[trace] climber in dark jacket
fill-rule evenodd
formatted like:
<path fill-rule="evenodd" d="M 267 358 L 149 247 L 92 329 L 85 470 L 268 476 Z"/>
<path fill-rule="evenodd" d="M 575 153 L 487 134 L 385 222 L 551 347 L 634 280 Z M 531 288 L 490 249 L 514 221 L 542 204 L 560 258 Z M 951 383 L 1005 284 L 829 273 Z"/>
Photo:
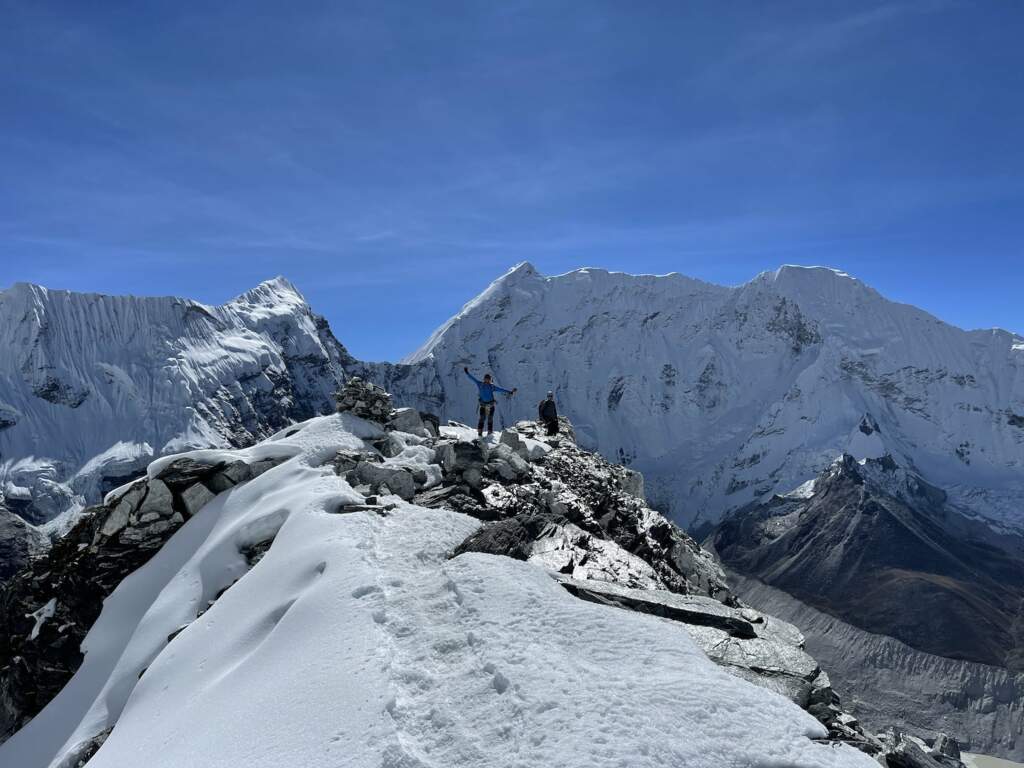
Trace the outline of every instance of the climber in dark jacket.
<path fill-rule="evenodd" d="M 505 393 L 510 396 L 515 394 L 516 388 L 509 390 L 495 385 L 490 374 L 485 374 L 483 381 L 477 379 L 469 372 L 468 367 L 464 367 L 464 373 L 477 385 L 479 394 L 478 407 L 479 416 L 478 425 L 478 436 L 482 436 L 486 418 L 488 435 L 493 434 L 493 417 L 496 403 L 494 397 L 495 392 Z"/>
<path fill-rule="evenodd" d="M 548 436 L 557 435 L 559 430 L 558 415 L 553 392 L 549 391 L 546 398 L 539 403 L 538 410 L 539 419 L 546 427 Z"/>

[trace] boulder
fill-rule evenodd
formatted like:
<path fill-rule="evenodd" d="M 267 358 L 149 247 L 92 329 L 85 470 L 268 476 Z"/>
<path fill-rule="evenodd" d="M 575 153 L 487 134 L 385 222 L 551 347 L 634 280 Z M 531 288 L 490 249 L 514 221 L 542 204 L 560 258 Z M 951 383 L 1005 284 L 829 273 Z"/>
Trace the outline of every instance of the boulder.
<path fill-rule="evenodd" d="M 405 500 L 411 500 L 416 493 L 416 484 L 411 470 L 403 467 L 393 467 L 361 460 L 353 472 L 359 482 L 364 483 L 370 487 L 372 493 L 384 493 L 389 492 L 400 497 Z"/>
<path fill-rule="evenodd" d="M 386 429 L 403 432 L 416 435 L 422 437 L 430 437 L 431 435 L 425 426 L 423 421 L 418 411 L 413 408 L 406 407 L 396 409 L 392 411 L 386 424 Z"/>
<path fill-rule="evenodd" d="M 469 469 L 481 470 L 486 460 L 485 448 L 476 442 L 458 441 L 453 446 L 454 453 L 452 465 L 452 471 L 457 472 L 464 472 Z"/>
<path fill-rule="evenodd" d="M 961 755 L 958 741 L 944 733 L 939 733 L 936 737 L 932 746 L 932 752 L 938 755 L 942 755 L 960 761 Z"/>
<path fill-rule="evenodd" d="M 146 479 L 140 479 L 112 498 L 113 503 L 105 505 L 105 509 L 110 510 L 97 533 L 93 543 L 101 538 L 108 538 L 114 536 L 127 525 L 131 514 L 136 511 L 146 496 L 148 489 L 148 485 Z"/>
<path fill-rule="evenodd" d="M 628 469 L 623 469 L 622 489 L 623 491 L 641 500 L 646 500 L 644 481 L 643 475 L 639 472 Z"/>
<path fill-rule="evenodd" d="M 161 517 L 169 517 L 173 512 L 173 496 L 167 484 L 158 478 L 148 481 L 148 490 L 144 499 L 134 514 L 136 521 L 148 513 L 155 513 Z M 133 522 L 130 515 L 129 522 Z"/>
<path fill-rule="evenodd" d="M 285 462 L 287 459 L 283 457 L 274 457 L 253 462 L 249 465 L 250 479 L 257 477 L 279 465 Z"/>
<path fill-rule="evenodd" d="M 430 437 L 436 438 L 440 436 L 440 420 L 435 414 L 427 412 L 420 411 L 419 414 L 424 426 Z"/>
<path fill-rule="evenodd" d="M 498 443 L 489 453 L 486 466 L 487 472 L 497 475 L 503 479 L 511 482 L 523 480 L 531 474 L 531 469 L 529 463 L 516 453 L 507 445 Z"/>
<path fill-rule="evenodd" d="M 454 470 L 456 456 L 455 451 L 455 443 L 450 441 L 442 441 L 435 444 L 434 463 L 440 466 L 443 472 L 447 474 Z"/>
<path fill-rule="evenodd" d="M 252 473 L 247 463 L 243 461 L 236 461 L 219 469 L 204 480 L 206 486 L 215 493 L 220 493 L 228 490 L 236 485 L 251 479 Z"/>
<path fill-rule="evenodd" d="M 209 490 L 206 486 L 201 483 L 197 483 L 187 489 L 181 494 L 181 498 L 186 510 L 188 517 L 194 516 L 209 502 L 215 498 L 215 494 Z"/>
<path fill-rule="evenodd" d="M 184 457 L 173 461 L 156 474 L 154 480 L 158 480 L 174 492 L 179 492 L 217 471 L 222 466 L 220 462 L 212 464 L 199 462 L 189 457 Z"/>

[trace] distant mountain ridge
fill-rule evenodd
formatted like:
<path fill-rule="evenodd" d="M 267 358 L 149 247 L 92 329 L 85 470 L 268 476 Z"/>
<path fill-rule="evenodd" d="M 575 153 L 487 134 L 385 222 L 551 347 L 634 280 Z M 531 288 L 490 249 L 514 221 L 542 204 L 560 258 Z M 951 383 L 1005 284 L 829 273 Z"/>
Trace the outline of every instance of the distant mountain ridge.
<path fill-rule="evenodd" d="M 463 379 L 462 365 L 493 371 L 498 381 L 520 387 L 520 398 L 500 405 L 516 417 L 527 415 L 546 390 L 555 389 L 560 408 L 572 419 L 582 442 L 644 471 L 652 500 L 688 526 L 715 523 L 726 512 L 791 489 L 813 478 L 844 452 L 860 458 L 891 456 L 947 491 L 950 506 L 998 525 L 1021 530 L 1024 520 L 1024 339 L 1003 330 L 962 331 L 910 306 L 891 302 L 848 274 L 831 269 L 786 266 L 731 289 L 678 275 L 638 276 L 587 268 L 548 278 L 524 262 L 498 279 L 433 334 L 425 345 L 405 361 L 421 370 L 387 386 L 404 400 L 440 408 L 443 416 L 469 418 L 473 394 Z"/>
<path fill-rule="evenodd" d="M 554 388 L 560 409 L 576 424 L 581 443 L 645 472 L 650 500 L 690 527 L 709 527 L 728 512 L 811 480 L 844 452 L 860 458 L 888 455 L 948 493 L 950 507 L 999 527 L 1024 529 L 1024 339 L 1004 331 L 962 331 L 910 306 L 890 302 L 865 284 L 837 270 L 786 266 L 731 289 L 678 275 L 631 275 L 587 268 L 548 278 L 524 262 L 504 274 L 436 331 L 423 347 L 400 364 L 354 360 L 293 285 L 279 277 L 217 308 L 177 298 L 114 297 L 56 291 L 22 283 L 0 293 L 0 482 L 10 507 L 39 522 L 129 476 L 158 454 L 205 445 L 247 445 L 286 423 L 330 409 L 332 391 L 352 372 L 371 378 L 394 393 L 398 402 L 462 421 L 472 419 L 475 395 L 461 368 L 492 371 L 499 382 L 520 387 L 516 399 L 499 401 L 498 423 L 532 416 L 537 400 Z"/>
<path fill-rule="evenodd" d="M 174 297 L 122 297 L 51 290 L 22 283 L 0 293 L 0 490 L 8 506 L 33 523 L 44 522 L 65 509 L 93 501 L 104 492 L 139 473 L 157 456 L 193 447 L 250 445 L 285 425 L 327 411 L 351 357 L 291 283 L 279 277 L 263 283 L 222 306 L 212 306 Z"/>

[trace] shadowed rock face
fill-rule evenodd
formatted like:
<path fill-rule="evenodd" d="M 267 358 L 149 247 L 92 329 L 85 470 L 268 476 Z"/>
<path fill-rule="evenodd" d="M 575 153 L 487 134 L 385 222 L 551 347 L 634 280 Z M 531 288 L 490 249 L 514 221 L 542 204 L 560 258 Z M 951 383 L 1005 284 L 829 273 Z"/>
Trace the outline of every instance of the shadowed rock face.
<path fill-rule="evenodd" d="M 1024 621 L 1020 615 L 1024 593 L 1024 542 L 1014 535 L 1000 535 L 948 508 L 944 494 L 910 473 L 903 471 L 889 458 L 858 462 L 846 455 L 820 476 L 809 498 L 780 497 L 742 509 L 719 526 L 707 540 L 729 568 L 783 590 L 805 602 L 865 630 L 888 635 L 931 654 L 1017 669 L 1024 669 Z"/>
<path fill-rule="evenodd" d="M 33 553 L 44 549 L 45 543 L 43 535 L 0 502 L 0 588 L 9 577 L 24 568 Z"/>

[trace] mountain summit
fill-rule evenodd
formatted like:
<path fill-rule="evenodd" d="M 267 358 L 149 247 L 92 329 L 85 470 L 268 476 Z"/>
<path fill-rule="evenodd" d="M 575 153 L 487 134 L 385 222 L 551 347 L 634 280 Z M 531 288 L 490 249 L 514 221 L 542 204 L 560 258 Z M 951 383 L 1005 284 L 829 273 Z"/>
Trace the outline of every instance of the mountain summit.
<path fill-rule="evenodd" d="M 440 409 L 442 416 L 467 418 L 473 402 L 462 376 L 463 365 L 486 366 L 501 384 L 519 387 L 520 397 L 502 406 L 506 420 L 528 415 L 533 403 L 554 388 L 560 409 L 572 418 L 582 442 L 644 471 L 652 500 L 688 526 L 714 522 L 726 512 L 791 489 L 816 476 L 844 452 L 861 459 L 889 454 L 946 490 L 952 506 L 1002 526 L 1021 528 L 1024 499 L 1024 340 L 1005 331 L 962 331 L 914 307 L 889 301 L 858 279 L 829 268 L 784 266 L 731 289 L 676 275 L 632 275 L 587 268 L 550 278 L 523 263 L 500 278 L 441 327 L 407 362 L 428 370 L 390 387 L 402 401 Z"/>

